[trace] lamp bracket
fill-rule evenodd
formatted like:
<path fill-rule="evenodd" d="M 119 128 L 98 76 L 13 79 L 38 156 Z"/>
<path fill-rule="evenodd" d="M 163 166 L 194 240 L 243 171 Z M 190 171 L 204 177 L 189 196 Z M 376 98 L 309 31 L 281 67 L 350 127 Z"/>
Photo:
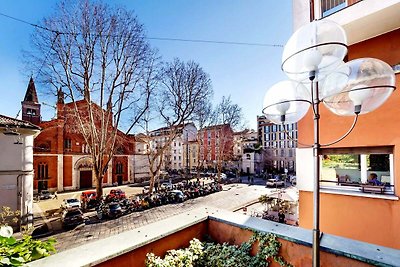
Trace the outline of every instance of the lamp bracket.
<path fill-rule="evenodd" d="M 284 66 L 288 60 L 289 60 L 295 56 L 308 50 L 322 46 L 333 45 L 339 45 L 347 47 L 345 48 L 349 47 L 345 44 L 340 42 L 329 42 L 325 43 L 321 43 L 316 45 L 310 46 L 300 50 L 286 58 L 281 65 L 281 68 L 283 72 L 288 73 L 292 73 L 290 72 L 285 71 Z M 294 74 L 293 72 L 292 74 Z"/>
<path fill-rule="evenodd" d="M 313 145 L 308 144 L 304 144 L 296 140 L 291 137 L 290 136 L 286 128 L 284 123 L 282 123 L 282 126 L 285 133 L 288 139 L 292 141 L 295 141 L 297 144 L 302 146 L 302 148 L 318 148 L 330 146 L 339 142 L 348 136 L 352 131 L 355 127 L 356 124 L 358 120 L 358 114 L 355 114 L 355 116 L 352 124 L 348 131 L 342 136 L 336 140 L 332 142 L 325 144 L 311 144 Z"/>

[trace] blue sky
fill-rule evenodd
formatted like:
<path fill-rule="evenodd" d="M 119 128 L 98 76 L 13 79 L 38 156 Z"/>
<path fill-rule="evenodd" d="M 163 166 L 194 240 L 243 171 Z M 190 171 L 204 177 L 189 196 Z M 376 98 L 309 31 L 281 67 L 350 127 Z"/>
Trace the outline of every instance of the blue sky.
<path fill-rule="evenodd" d="M 124 5 L 127 9 L 134 10 L 140 22 L 144 24 L 148 37 L 158 37 L 207 40 L 284 45 L 290 36 L 292 29 L 292 19 L 291 0 L 272 1 L 268 0 L 167 0 L 109 0 L 109 4 Z M 286 78 L 280 68 L 283 47 L 251 46 L 150 40 L 151 45 L 157 48 L 164 61 L 177 57 L 183 60 L 193 60 L 199 63 L 205 71 L 209 73 L 212 80 L 214 92 L 214 102 L 219 102 L 223 96 L 231 95 L 233 102 L 237 103 L 242 107 L 248 127 L 256 129 L 256 116 L 261 114 L 263 98 L 267 89 L 275 83 Z M 15 117 L 19 110 L 31 73 L 22 73 L 21 49 L 29 50 L 30 35 L 33 33 L 34 27 L 0 16 L 0 90 L 1 94 L 0 103 L 0 114 Z M 43 17 L 52 14 L 56 1 L 44 0 L 37 1 L 27 0 L 3 0 L 0 4 L 0 12 L 15 17 L 34 23 L 39 23 Z M 42 106 L 44 120 L 50 119 L 53 113 L 51 108 Z M 42 94 L 38 85 L 39 101 L 47 101 Z"/>

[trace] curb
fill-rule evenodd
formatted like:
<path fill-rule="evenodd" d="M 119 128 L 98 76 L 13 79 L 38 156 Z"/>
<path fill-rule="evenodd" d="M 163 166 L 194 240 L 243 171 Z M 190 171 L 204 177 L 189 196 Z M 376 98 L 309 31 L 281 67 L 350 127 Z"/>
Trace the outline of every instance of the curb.
<path fill-rule="evenodd" d="M 238 211 L 244 208 L 245 207 L 247 207 L 254 204 L 259 203 L 259 202 L 258 198 L 257 200 L 250 201 L 240 206 L 241 207 L 236 207 L 231 210 L 234 212 Z"/>

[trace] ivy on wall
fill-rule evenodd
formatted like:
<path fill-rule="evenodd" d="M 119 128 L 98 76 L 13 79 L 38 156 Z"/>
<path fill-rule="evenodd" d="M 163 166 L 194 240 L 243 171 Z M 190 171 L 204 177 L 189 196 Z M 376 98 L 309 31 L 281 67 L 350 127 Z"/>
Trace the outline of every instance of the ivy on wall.
<path fill-rule="evenodd" d="M 188 248 L 167 251 L 166 256 L 162 259 L 152 253 L 147 254 L 146 267 L 170 267 L 174 266 L 197 267 L 260 267 L 269 266 L 272 260 L 278 263 L 282 266 L 292 266 L 283 259 L 279 254 L 281 243 L 277 240 L 276 235 L 257 232 L 253 232 L 253 234 L 249 241 L 243 243 L 239 246 L 233 245 L 227 243 L 219 244 L 208 242 L 201 243 L 198 239 L 191 240 Z M 257 254 L 253 256 L 250 253 L 252 247 L 257 241 L 259 248 Z"/>

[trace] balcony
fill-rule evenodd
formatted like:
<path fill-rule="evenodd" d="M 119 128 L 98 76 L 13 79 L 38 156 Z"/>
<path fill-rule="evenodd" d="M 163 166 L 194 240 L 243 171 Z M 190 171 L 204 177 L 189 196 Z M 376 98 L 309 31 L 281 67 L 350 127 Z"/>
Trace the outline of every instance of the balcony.
<path fill-rule="evenodd" d="M 320 17 L 335 21 L 344 27 L 348 37 L 348 43 L 351 45 L 380 35 L 400 28 L 400 16 L 398 15 L 400 11 L 400 2 L 397 0 L 387 0 L 383 1 L 367 0 L 322 0 L 316 3 L 316 14 L 320 14 Z"/>
<path fill-rule="evenodd" d="M 191 239 L 196 238 L 203 240 L 206 234 L 219 243 L 227 242 L 237 244 L 247 241 L 252 234 L 251 230 L 273 233 L 277 236 L 282 245 L 280 255 L 288 262 L 295 266 L 311 266 L 311 251 L 312 235 L 311 230 L 290 226 L 226 211 L 205 207 L 172 217 L 152 224 L 80 246 L 31 263 L 30 266 L 131 266 L 145 266 L 145 258 L 147 253 L 151 252 L 157 255 L 164 255 L 167 250 L 186 247 Z M 321 266 L 368 266 L 372 265 L 385 266 L 396 266 L 400 261 L 400 251 L 336 236 L 324 234 L 321 239 Z M 272 266 L 278 266 L 275 262 Z"/>
<path fill-rule="evenodd" d="M 328 16 L 345 8 L 355 3 L 362 1 L 363 0 L 321 0 L 320 6 L 321 4 L 321 9 L 322 17 L 324 17 Z"/>

